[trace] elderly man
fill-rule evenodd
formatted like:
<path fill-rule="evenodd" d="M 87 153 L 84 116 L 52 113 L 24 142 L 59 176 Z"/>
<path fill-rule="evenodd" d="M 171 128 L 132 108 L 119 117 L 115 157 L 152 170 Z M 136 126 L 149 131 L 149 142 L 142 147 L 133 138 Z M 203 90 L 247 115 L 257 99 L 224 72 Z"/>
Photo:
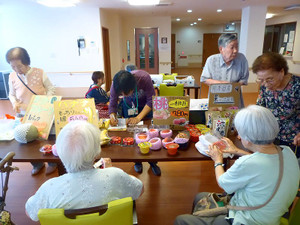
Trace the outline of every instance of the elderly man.
<path fill-rule="evenodd" d="M 238 52 L 238 45 L 237 36 L 233 34 L 226 33 L 221 35 L 218 40 L 218 45 L 220 54 L 216 54 L 209 57 L 208 58 L 204 67 L 201 77 L 200 81 L 208 85 L 219 83 L 230 83 L 237 82 L 243 85 L 247 85 L 249 74 L 248 64 L 247 60 L 243 54 Z M 243 108 L 243 100 L 241 95 L 241 105 Z"/>

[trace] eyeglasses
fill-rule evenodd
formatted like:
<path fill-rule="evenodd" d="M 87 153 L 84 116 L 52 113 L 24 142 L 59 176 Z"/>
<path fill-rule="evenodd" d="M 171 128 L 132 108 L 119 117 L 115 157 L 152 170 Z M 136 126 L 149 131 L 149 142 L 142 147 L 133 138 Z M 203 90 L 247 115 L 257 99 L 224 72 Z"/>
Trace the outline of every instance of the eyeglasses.
<path fill-rule="evenodd" d="M 274 78 L 270 78 L 265 80 L 260 79 L 256 79 L 256 83 L 257 83 L 261 84 L 266 83 L 270 84 L 274 82 Z"/>

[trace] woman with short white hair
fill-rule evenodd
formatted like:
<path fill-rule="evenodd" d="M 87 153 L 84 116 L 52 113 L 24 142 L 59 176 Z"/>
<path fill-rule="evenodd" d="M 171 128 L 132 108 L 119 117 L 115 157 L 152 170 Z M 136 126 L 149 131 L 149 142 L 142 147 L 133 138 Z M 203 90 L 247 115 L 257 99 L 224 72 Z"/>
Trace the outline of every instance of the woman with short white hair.
<path fill-rule="evenodd" d="M 58 136 L 56 144 L 58 154 L 68 173 L 58 177 L 46 181 L 32 197 L 30 197 L 26 203 L 26 212 L 32 220 L 39 221 L 37 216 L 39 209 L 45 208 L 55 208 L 74 209 L 92 207 L 106 204 L 110 201 L 127 197 L 132 197 L 133 200 L 137 199 L 143 192 L 143 183 L 138 179 L 129 175 L 119 168 L 111 167 L 110 163 L 105 165 L 106 169 L 97 169 L 93 167 L 95 159 L 101 153 L 100 144 L 100 130 L 93 125 L 85 121 L 74 121 L 67 124 L 61 131 Z"/>
<path fill-rule="evenodd" d="M 298 189 L 300 173 L 298 163 L 294 153 L 288 146 L 275 146 L 273 142 L 279 131 L 279 127 L 275 117 L 270 110 L 260 106 L 252 105 L 238 112 L 235 118 L 234 123 L 243 145 L 249 152 L 239 149 L 227 138 L 223 138 L 227 145 L 226 149 L 222 151 L 215 145 L 211 145 L 208 153 L 214 161 L 216 178 L 219 186 L 229 194 L 234 194 L 230 201 L 230 205 L 235 206 L 258 206 L 266 203 L 274 191 L 279 175 L 279 158 L 278 151 L 282 151 L 283 159 L 283 176 L 278 190 L 272 200 L 263 207 L 255 210 L 229 210 L 229 215 L 220 215 L 216 217 L 199 217 L 191 215 L 181 215 L 176 218 L 175 225 L 179 225 L 224 224 L 228 225 L 227 219 L 232 224 L 253 224 L 274 225 L 279 224 L 280 218 L 288 209 L 295 197 Z M 223 166 L 223 152 L 242 155 L 225 173 Z M 194 206 L 202 198 L 208 194 L 203 192 L 197 195 L 194 201 Z"/>

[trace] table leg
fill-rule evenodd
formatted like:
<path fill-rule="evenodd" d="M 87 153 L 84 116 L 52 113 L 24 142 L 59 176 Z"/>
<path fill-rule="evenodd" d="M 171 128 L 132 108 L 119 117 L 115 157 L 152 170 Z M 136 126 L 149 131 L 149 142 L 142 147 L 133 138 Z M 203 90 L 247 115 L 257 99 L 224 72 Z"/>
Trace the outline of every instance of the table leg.
<path fill-rule="evenodd" d="M 197 88 L 193 89 L 195 90 L 195 99 L 198 99 L 198 89 Z"/>

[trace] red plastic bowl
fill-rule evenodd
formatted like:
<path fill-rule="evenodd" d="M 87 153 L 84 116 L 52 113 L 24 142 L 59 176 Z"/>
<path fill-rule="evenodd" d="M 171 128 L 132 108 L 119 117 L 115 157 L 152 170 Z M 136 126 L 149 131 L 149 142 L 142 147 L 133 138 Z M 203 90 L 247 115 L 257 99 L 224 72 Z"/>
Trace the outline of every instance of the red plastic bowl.
<path fill-rule="evenodd" d="M 179 149 L 179 145 L 175 143 L 169 143 L 171 144 L 167 144 L 166 147 L 167 151 L 169 155 L 175 155 L 177 152 L 178 147 Z"/>

